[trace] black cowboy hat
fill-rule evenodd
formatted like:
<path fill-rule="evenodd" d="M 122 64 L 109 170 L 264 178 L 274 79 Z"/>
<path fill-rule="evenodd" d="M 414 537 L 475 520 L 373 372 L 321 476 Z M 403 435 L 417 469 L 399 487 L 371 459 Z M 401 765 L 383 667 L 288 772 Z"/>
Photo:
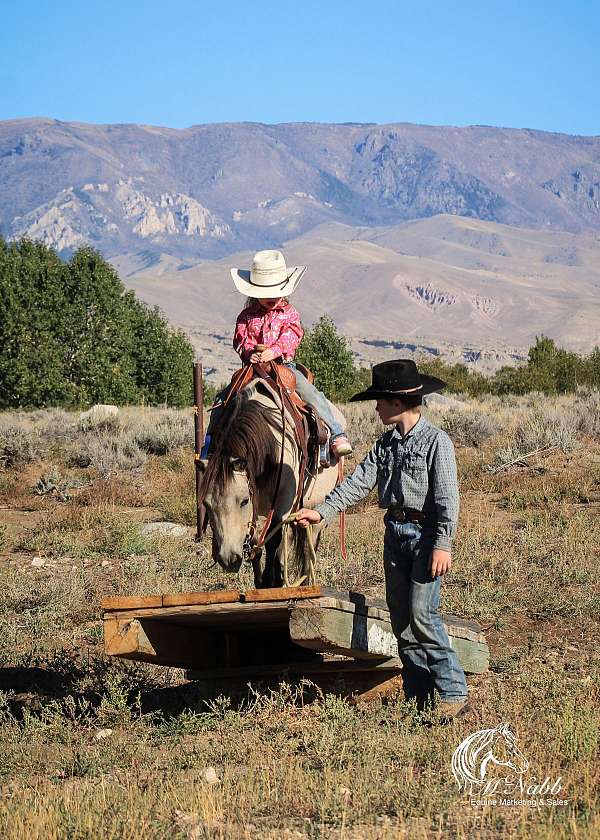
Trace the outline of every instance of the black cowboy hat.
<path fill-rule="evenodd" d="M 372 371 L 372 384 L 365 390 L 351 397 L 350 402 L 383 398 L 388 399 L 401 398 L 405 396 L 423 396 L 443 389 L 447 385 L 442 380 L 419 372 L 414 361 L 410 359 L 400 359 L 380 363 L 373 366 Z"/>

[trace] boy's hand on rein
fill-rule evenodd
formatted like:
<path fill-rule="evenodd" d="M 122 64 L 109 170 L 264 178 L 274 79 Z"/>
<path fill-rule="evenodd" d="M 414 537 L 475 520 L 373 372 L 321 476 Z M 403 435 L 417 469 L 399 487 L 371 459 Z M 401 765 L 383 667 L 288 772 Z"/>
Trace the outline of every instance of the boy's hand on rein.
<path fill-rule="evenodd" d="M 451 558 L 451 552 L 441 549 L 433 549 L 430 564 L 430 571 L 432 578 L 434 578 L 443 575 L 449 571 L 452 563 Z"/>
<path fill-rule="evenodd" d="M 260 362 L 261 360 L 261 355 L 262 354 L 255 352 L 251 354 L 250 359 L 249 359 L 251 364 L 256 364 Z"/>
<path fill-rule="evenodd" d="M 322 520 L 322 516 L 316 511 L 311 509 L 303 508 L 295 514 L 295 523 L 306 529 L 310 524 L 314 524 L 318 523 Z"/>

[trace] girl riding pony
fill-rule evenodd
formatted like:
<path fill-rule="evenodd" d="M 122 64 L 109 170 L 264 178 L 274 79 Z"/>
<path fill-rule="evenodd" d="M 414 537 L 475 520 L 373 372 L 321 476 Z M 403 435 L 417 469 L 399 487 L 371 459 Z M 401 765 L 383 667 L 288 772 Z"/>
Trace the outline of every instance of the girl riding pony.
<path fill-rule="evenodd" d="M 296 377 L 296 390 L 304 401 L 314 407 L 331 431 L 331 451 L 336 457 L 351 454 L 352 448 L 326 397 L 295 367 L 294 357 L 303 334 L 299 313 L 286 299 L 294 292 L 307 266 L 297 266 L 287 269 L 282 252 L 274 250 L 265 250 L 255 253 L 251 270 L 231 269 L 231 274 L 236 287 L 247 299 L 247 304 L 237 317 L 233 346 L 245 364 L 262 363 L 277 361 L 292 369 Z"/>

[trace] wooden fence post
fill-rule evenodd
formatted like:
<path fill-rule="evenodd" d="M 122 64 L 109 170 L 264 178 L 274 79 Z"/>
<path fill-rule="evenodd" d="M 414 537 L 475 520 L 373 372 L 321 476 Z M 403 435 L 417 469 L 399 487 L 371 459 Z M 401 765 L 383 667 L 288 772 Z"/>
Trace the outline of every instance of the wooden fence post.
<path fill-rule="evenodd" d="M 193 365 L 194 411 L 194 421 L 195 443 L 194 455 L 195 469 L 195 483 L 197 526 L 196 540 L 201 541 L 204 529 L 204 520 L 205 512 L 204 507 L 200 502 L 200 487 L 202 475 L 200 469 L 200 456 L 204 441 L 204 426 L 203 409 L 204 399 L 203 376 L 203 369 L 202 362 L 196 361 Z"/>

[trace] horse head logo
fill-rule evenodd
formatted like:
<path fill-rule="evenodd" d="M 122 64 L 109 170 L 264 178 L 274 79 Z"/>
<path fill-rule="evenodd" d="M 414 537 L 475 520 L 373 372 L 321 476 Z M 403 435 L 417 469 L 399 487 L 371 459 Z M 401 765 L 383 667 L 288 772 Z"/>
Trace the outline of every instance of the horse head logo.
<path fill-rule="evenodd" d="M 463 740 L 454 753 L 452 759 L 452 773 L 461 791 L 472 790 L 475 785 L 480 786 L 485 782 L 490 765 L 504 767 L 518 775 L 523 774 L 528 769 L 529 763 L 516 745 L 516 739 L 507 723 L 502 723 L 496 727 L 478 731 Z"/>

